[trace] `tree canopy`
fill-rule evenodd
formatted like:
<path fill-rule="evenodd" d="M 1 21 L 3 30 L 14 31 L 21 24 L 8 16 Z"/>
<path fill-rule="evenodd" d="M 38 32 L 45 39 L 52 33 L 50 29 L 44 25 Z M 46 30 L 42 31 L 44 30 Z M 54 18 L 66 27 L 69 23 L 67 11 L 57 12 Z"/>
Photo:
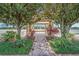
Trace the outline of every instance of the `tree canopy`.
<path fill-rule="evenodd" d="M 10 23 L 11 24 L 15 24 L 17 26 L 18 34 L 20 34 L 21 27 L 25 25 L 34 23 L 40 20 L 39 19 L 39 18 L 43 18 L 42 17 L 50 19 L 55 21 L 59 23 L 60 23 L 60 27 L 62 35 L 63 36 L 64 35 L 65 37 L 65 33 L 68 32 L 73 23 L 78 22 L 79 20 L 78 21 L 79 16 L 78 18 L 79 14 L 79 10 L 78 12 L 79 8 L 79 4 L 69 4 L 65 3 L 57 4 L 30 4 L 26 3 L 28 4 L 22 3 L 14 3 L 16 4 L 12 3 L 7 3 L 5 4 L 0 4 L 0 20 L 1 18 L 0 22 Z M 37 20 L 34 20 L 35 19 Z"/>
<path fill-rule="evenodd" d="M 67 33 L 72 25 L 75 21 L 79 21 L 78 19 L 79 17 L 78 18 L 79 14 L 79 10 L 78 12 L 79 8 L 79 6 L 78 8 L 79 4 L 72 4 L 62 3 L 60 4 L 45 4 L 43 5 L 44 11 L 43 9 L 44 13 L 43 12 L 44 17 L 45 17 L 49 18 L 59 23 L 60 25 L 61 32 L 62 36 L 66 37 L 65 36 L 65 33 Z"/>
<path fill-rule="evenodd" d="M 0 14 L 1 22 L 10 23 L 11 24 L 15 24 L 17 28 L 18 32 L 19 36 L 20 35 L 21 29 L 21 27 L 28 24 L 29 22 L 31 25 L 31 22 L 32 24 L 34 19 L 32 19 L 34 15 L 37 15 L 37 9 L 39 9 L 40 5 L 41 4 L 29 4 L 15 3 L 8 3 L 6 4 L 0 4 Z M 37 18 L 36 20 L 38 20 Z"/>

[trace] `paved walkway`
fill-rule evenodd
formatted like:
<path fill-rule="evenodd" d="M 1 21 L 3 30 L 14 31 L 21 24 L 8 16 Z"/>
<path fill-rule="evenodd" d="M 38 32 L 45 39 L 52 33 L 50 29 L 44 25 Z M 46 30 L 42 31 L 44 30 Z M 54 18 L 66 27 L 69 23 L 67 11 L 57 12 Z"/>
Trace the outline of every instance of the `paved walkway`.
<path fill-rule="evenodd" d="M 31 52 L 28 54 L 31 56 L 51 56 L 56 54 L 51 50 L 51 49 L 48 42 L 47 41 L 45 37 L 45 33 L 36 33 L 35 35 L 35 39 Z"/>

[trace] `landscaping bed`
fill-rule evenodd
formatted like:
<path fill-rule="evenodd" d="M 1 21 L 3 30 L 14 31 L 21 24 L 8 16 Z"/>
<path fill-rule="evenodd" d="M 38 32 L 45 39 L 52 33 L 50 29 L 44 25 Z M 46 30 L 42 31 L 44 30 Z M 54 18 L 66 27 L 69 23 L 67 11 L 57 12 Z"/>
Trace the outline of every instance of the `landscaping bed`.
<path fill-rule="evenodd" d="M 79 54 L 79 41 L 71 40 L 63 38 L 56 38 L 49 41 L 49 42 L 53 50 L 58 54 Z"/>
<path fill-rule="evenodd" d="M 2 40 L 1 42 L 0 40 L 0 55 L 24 55 L 28 54 L 32 47 L 33 43 L 32 39 L 26 38 L 28 39 L 22 39 L 24 38 L 18 39 L 18 34 L 17 36 L 16 32 L 11 31 L 7 31 L 7 32 L 2 34 L 0 37 Z"/>
<path fill-rule="evenodd" d="M 15 42 L 0 42 L 0 55 L 24 55 L 28 54 L 32 46 L 32 40 L 28 40 L 30 39 L 26 40 L 18 40 Z"/>

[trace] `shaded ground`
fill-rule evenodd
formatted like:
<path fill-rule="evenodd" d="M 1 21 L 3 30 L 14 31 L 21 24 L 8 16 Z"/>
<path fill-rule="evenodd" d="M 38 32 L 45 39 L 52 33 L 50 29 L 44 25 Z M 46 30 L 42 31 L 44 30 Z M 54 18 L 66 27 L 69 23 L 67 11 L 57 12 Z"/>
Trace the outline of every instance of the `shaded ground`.
<path fill-rule="evenodd" d="M 31 52 L 28 54 L 31 56 L 50 56 L 55 55 L 54 51 L 51 50 L 50 46 L 45 37 L 45 33 L 41 33 L 43 32 L 39 33 L 35 33 L 35 38 L 33 46 Z"/>

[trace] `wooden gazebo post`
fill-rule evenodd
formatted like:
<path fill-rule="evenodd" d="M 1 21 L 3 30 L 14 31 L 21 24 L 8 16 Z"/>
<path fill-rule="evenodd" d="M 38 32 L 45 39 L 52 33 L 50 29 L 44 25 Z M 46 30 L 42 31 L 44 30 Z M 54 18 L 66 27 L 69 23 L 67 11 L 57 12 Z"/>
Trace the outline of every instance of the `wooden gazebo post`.
<path fill-rule="evenodd" d="M 51 36 L 52 32 L 51 34 L 52 26 L 52 20 L 49 20 L 48 31 L 48 36 L 51 37 Z"/>
<path fill-rule="evenodd" d="M 27 29 L 27 36 L 31 36 L 32 28 L 31 29 L 31 24 L 28 24 Z"/>

